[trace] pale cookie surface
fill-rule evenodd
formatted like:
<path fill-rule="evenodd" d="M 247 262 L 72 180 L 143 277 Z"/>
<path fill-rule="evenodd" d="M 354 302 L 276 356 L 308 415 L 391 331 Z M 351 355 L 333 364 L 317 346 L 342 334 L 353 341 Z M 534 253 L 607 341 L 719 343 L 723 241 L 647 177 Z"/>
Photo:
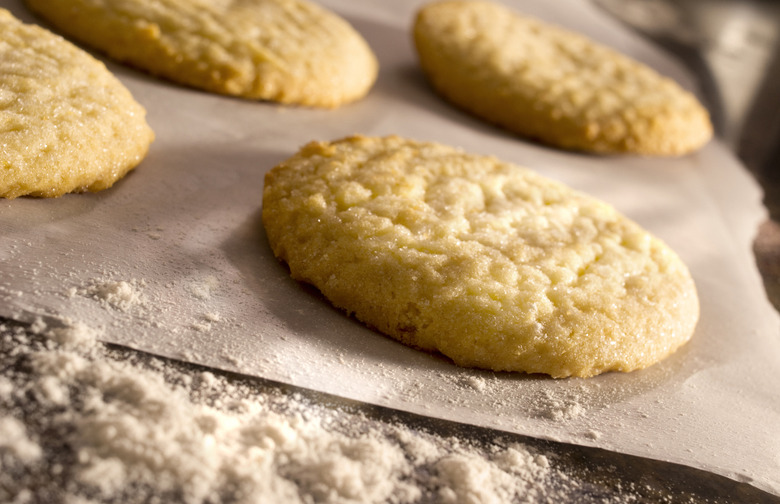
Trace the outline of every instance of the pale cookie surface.
<path fill-rule="evenodd" d="M 476 1 L 444 1 L 424 6 L 418 13 L 414 27 L 414 37 L 421 67 L 435 90 L 454 104 L 482 118 L 522 135 L 556 147 L 602 153 L 633 153 L 645 155 L 681 155 L 698 149 L 712 137 L 712 128 L 708 112 L 692 94 L 648 67 L 582 36 L 526 17 L 495 3 Z"/>
<path fill-rule="evenodd" d="M 110 187 L 145 158 L 154 134 L 145 120 L 146 111 L 133 99 L 130 93 L 99 61 L 60 37 L 34 25 L 23 24 L 6 10 L 0 9 L 0 197 L 13 198 L 20 196 L 55 197 L 69 192 L 96 191 Z"/>
<path fill-rule="evenodd" d="M 315 285 L 330 301 L 368 325 L 411 346 L 442 353 L 460 365 L 490 369 L 548 374 L 555 377 L 588 376 L 611 370 L 628 371 L 648 366 L 670 354 L 691 337 L 700 314 L 695 286 L 686 267 L 672 250 L 607 204 L 522 168 L 490 157 L 471 155 L 450 147 L 401 139 L 355 137 L 333 142 L 313 142 L 266 174 L 262 217 L 274 255 L 288 264 L 293 278 Z"/>
<path fill-rule="evenodd" d="M 65 34 L 105 52 L 114 58 L 178 83 L 216 93 L 283 103 L 325 107 L 335 107 L 363 97 L 374 83 L 378 69 L 376 58 L 366 42 L 347 22 L 333 13 L 305 0 L 26 0 L 29 6 L 54 24 Z"/>

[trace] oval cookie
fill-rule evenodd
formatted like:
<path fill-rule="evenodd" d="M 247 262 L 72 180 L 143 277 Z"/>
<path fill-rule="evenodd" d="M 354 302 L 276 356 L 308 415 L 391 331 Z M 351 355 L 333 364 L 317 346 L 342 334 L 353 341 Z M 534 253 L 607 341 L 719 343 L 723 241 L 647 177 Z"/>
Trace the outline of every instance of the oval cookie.
<path fill-rule="evenodd" d="M 306 0 L 252 0 L 230 1 L 196 0 L 26 0 L 29 6 L 67 35 L 105 52 L 111 57 L 175 82 L 215 93 L 294 104 L 327 107 L 334 107 L 363 97 L 374 83 L 378 68 L 375 56 L 365 41 L 347 22 L 336 15 Z"/>
<path fill-rule="evenodd" d="M 669 355 L 692 336 L 700 310 L 695 286 L 685 265 L 666 245 L 606 204 L 518 166 L 433 143 L 420 143 L 396 137 L 378 138 L 353 137 L 333 142 L 313 142 L 266 174 L 263 201 L 263 221 L 274 254 L 288 265 L 294 279 L 315 285 L 332 303 L 374 328 L 410 346 L 443 353 L 459 365 L 496 370 L 548 374 L 555 377 L 590 376 L 610 370 L 627 371 L 646 367 Z"/>
<path fill-rule="evenodd" d="M 602 153 L 632 153 L 646 155 L 681 155 L 698 149 L 712 137 L 712 129 L 708 112 L 692 94 L 648 67 L 582 36 L 526 17 L 496 3 L 477 1 L 443 1 L 424 6 L 418 13 L 414 26 L 414 39 L 421 67 L 436 91 L 454 104 L 484 119 L 521 135 L 561 148 Z"/>
<path fill-rule="evenodd" d="M 96 59 L 67 41 L 37 26 L 23 24 L 6 10 L 0 9 L 0 197 L 11 198 L 26 195 L 42 197 L 55 197 L 69 192 L 96 191 L 110 187 L 144 159 L 154 135 L 145 120 L 146 112 L 133 98 L 128 90 Z"/>

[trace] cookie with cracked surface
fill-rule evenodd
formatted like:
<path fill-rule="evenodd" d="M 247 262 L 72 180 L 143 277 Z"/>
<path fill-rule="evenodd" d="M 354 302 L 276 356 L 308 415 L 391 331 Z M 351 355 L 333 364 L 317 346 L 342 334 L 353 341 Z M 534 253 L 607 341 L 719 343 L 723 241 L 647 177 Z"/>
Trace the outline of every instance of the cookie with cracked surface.
<path fill-rule="evenodd" d="M 144 109 L 102 63 L 64 39 L 40 27 L 23 23 L 6 10 L 0 8 L 0 197 L 15 198 L 19 196 L 56 197 L 71 192 L 96 191 L 108 188 L 139 164 L 146 155 L 154 135 L 146 121 Z"/>
<path fill-rule="evenodd" d="M 675 351 L 691 337 L 700 314 L 696 289 L 686 266 L 669 247 L 607 204 L 522 167 L 439 144 L 418 142 L 396 137 L 354 137 L 332 142 L 313 142 L 266 174 L 262 216 L 273 254 L 288 265 L 293 278 L 316 286 L 332 303 L 377 330 L 411 346 L 444 354 L 460 365 L 494 370 L 549 374 L 554 377 L 589 376 L 612 370 L 629 371 L 649 366 Z"/>
<path fill-rule="evenodd" d="M 107 53 L 111 57 L 177 83 L 219 94 L 291 104 L 332 108 L 363 97 L 375 81 L 378 69 L 377 60 L 365 40 L 341 17 L 307 0 L 246 0 L 228 1 L 196 0 L 26 0 L 29 6 L 67 35 Z"/>
<path fill-rule="evenodd" d="M 703 146 L 713 136 L 709 113 L 692 94 L 647 66 L 585 37 L 522 15 L 496 3 L 481 1 L 444 1 L 429 4 L 419 9 L 414 25 L 414 39 L 421 67 L 435 90 L 458 107 L 520 135 L 560 148 L 601 153 L 627 153 L 664 156 L 687 154 Z"/>

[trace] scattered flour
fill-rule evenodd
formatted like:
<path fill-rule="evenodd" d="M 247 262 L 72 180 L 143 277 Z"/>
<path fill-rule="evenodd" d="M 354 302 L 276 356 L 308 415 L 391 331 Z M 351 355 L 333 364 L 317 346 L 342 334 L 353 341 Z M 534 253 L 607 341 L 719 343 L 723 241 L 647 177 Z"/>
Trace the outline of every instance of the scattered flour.
<path fill-rule="evenodd" d="M 475 376 L 468 376 L 462 381 L 465 385 L 478 391 L 485 391 L 487 387 L 487 383 L 485 379 L 481 377 Z"/>
<path fill-rule="evenodd" d="M 15 418 L 7 416 L 5 417 L 0 417 L 0 454 L 7 452 L 21 461 L 25 463 L 33 462 L 40 458 L 41 454 L 41 449 L 39 445 L 32 440 L 28 438 L 24 424 Z M 1 469 L 4 463 L 0 467 Z"/>
<path fill-rule="evenodd" d="M 283 504 L 305 503 L 474 504 L 588 502 L 624 504 L 636 502 L 721 502 L 669 498 L 650 485 L 605 481 L 603 470 L 593 479 L 581 478 L 563 458 L 540 449 L 546 444 L 518 442 L 517 437 L 486 431 L 444 435 L 452 426 L 417 427 L 415 418 L 395 419 L 388 414 L 323 395 L 168 360 L 100 343 L 101 333 L 80 321 L 64 326 L 38 319 L 32 326 L 0 322 L 0 474 L 0 502 L 16 504 L 37 503 L 90 504 L 114 503 Z M 584 410 L 576 396 L 549 394 L 539 398 L 540 411 L 554 418 L 582 414 Z M 488 392 L 492 381 L 477 377 L 460 381 L 462 386 Z M 593 430 L 583 435 L 596 440 L 600 434 Z"/>
<path fill-rule="evenodd" d="M 213 292 L 218 289 L 220 281 L 214 276 L 207 276 L 201 279 L 192 281 L 189 285 L 189 289 L 194 298 L 201 300 L 210 300 Z"/>
<path fill-rule="evenodd" d="M 0 400 L 9 400 L 14 392 L 14 386 L 13 382 L 4 376 L 0 376 Z"/>
<path fill-rule="evenodd" d="M 109 349 L 96 340 L 101 334 L 81 323 L 52 328 L 37 320 L 33 338 L 17 327 L 13 341 L 3 342 L 25 350 L 14 358 L 27 364 L 0 383 L 0 407 L 13 402 L 8 382 L 34 400 L 34 432 L 62 432 L 61 447 L 39 444 L 20 420 L 12 416 L 0 417 L 0 454 L 5 454 L 0 479 L 0 502 L 46 501 L 45 489 L 24 483 L 30 478 L 12 476 L 29 472 L 33 463 L 57 447 L 61 462 L 53 461 L 50 477 L 59 482 L 63 502 L 310 503 L 409 503 L 422 502 L 467 503 L 543 502 L 554 494 L 550 482 L 560 475 L 545 455 L 525 446 L 492 444 L 487 449 L 389 422 L 367 418 L 364 414 L 325 407 L 297 394 L 276 390 L 261 394 L 249 384 L 210 372 L 193 372 L 190 368 L 123 350 Z M 98 291 L 127 300 L 139 299 L 118 283 L 115 288 Z"/>
<path fill-rule="evenodd" d="M 596 440 L 600 439 L 602 435 L 602 433 L 598 431 L 594 430 L 588 430 L 590 431 L 586 432 L 585 436 L 587 439 Z"/>
<path fill-rule="evenodd" d="M 461 453 L 449 455 L 440 459 L 436 464 L 439 485 L 439 502 L 447 503 L 501 504 L 507 502 L 541 502 L 545 496 L 532 483 L 536 480 L 545 478 L 550 464 L 543 455 L 532 455 L 521 446 L 510 447 L 495 454 L 490 459 L 469 453 Z"/>
<path fill-rule="evenodd" d="M 548 390 L 538 395 L 535 400 L 538 413 L 544 418 L 555 421 L 562 421 L 578 417 L 585 413 L 586 408 L 577 394 L 568 391 L 564 394 L 558 394 Z"/>
<path fill-rule="evenodd" d="M 53 328 L 48 334 L 49 338 L 61 346 L 66 349 L 82 348 L 88 350 L 94 347 L 99 333 L 82 322 L 76 322 L 71 325 L 65 327 Z"/>
<path fill-rule="evenodd" d="M 142 280 L 131 279 L 131 281 L 99 280 L 94 280 L 85 288 L 76 291 L 77 293 L 97 300 L 105 306 L 109 306 L 122 311 L 128 311 L 135 307 L 142 306 L 147 302 L 143 292 L 146 283 Z"/>

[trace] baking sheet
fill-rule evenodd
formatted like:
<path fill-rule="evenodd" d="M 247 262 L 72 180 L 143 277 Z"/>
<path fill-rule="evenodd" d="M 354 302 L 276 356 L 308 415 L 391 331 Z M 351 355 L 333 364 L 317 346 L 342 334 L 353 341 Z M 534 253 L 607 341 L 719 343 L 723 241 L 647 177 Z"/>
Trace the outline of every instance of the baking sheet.
<path fill-rule="evenodd" d="M 336 110 L 303 109 L 215 96 L 165 83 L 114 63 L 107 63 L 146 108 L 157 138 L 145 162 L 109 191 L 44 200 L 23 198 L 0 202 L 0 315 L 24 321 L 65 319 L 101 329 L 103 340 L 166 356 L 274 380 L 415 413 L 685 464 L 723 474 L 780 494 L 780 383 L 773 378 L 780 368 L 780 334 L 777 315 L 766 300 L 750 251 L 752 236 L 765 215 L 756 184 L 729 151 L 716 141 L 694 155 L 672 159 L 649 159 L 625 156 L 607 158 L 560 151 L 525 142 L 453 109 L 430 91 L 417 67 L 408 29 L 419 1 L 396 2 L 331 0 L 321 2 L 347 18 L 365 36 L 380 58 L 380 80 L 365 100 Z M 369 330 L 329 306 L 317 293 L 292 281 L 269 251 L 260 218 L 263 173 L 311 140 L 329 140 L 356 133 L 368 135 L 397 134 L 415 139 L 438 141 L 516 162 L 604 199 L 669 243 L 689 265 L 700 292 L 702 317 L 692 342 L 663 362 L 640 372 L 563 380 L 462 369 L 439 357 L 412 350 Z M 582 32 L 634 56 L 690 87 L 693 82 L 679 65 L 584 2 L 507 1 L 524 12 Z M 18 1 L 0 0 L 0 4 L 28 22 L 36 21 Z"/>

